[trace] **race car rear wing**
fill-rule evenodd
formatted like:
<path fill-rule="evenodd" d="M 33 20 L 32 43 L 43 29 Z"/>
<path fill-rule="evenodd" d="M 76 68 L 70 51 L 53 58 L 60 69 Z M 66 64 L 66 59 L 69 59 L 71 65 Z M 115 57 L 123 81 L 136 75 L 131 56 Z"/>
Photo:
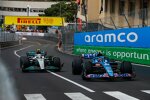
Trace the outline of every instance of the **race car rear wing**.
<path fill-rule="evenodd" d="M 96 53 L 92 54 L 82 54 L 81 57 L 85 59 L 91 59 L 98 56 L 98 54 Z"/>

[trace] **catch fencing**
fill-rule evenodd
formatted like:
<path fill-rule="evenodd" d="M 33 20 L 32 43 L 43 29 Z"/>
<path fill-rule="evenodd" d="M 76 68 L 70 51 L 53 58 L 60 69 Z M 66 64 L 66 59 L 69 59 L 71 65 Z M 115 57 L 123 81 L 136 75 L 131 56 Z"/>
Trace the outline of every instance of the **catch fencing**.
<path fill-rule="evenodd" d="M 17 41 L 19 40 L 19 35 L 14 34 L 16 33 L 4 32 L 0 32 L 0 42 L 4 42 Z"/>
<path fill-rule="evenodd" d="M 14 45 L 19 44 L 19 35 L 14 34 L 16 33 L 4 32 L 0 32 L 0 48 L 1 48 Z"/>
<path fill-rule="evenodd" d="M 111 16 L 95 20 L 90 20 L 86 23 L 78 24 L 80 23 L 71 23 L 66 26 L 63 29 L 62 27 L 63 39 L 63 46 L 64 52 L 71 53 L 73 53 L 72 52 L 74 45 L 74 33 L 79 32 L 92 32 L 106 30 L 110 30 L 126 28 L 138 28 L 143 27 L 150 26 L 150 12 L 149 14 L 150 9 L 141 9 L 143 10 L 138 10 L 130 12 L 126 11 L 123 12 L 117 15 L 117 16 L 112 14 Z"/>

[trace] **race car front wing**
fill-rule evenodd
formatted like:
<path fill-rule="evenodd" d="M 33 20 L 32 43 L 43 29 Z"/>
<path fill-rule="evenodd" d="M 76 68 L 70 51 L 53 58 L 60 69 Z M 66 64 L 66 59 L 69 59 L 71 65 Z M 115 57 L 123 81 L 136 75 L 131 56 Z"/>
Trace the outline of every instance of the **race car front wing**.
<path fill-rule="evenodd" d="M 105 74 L 89 74 L 84 77 L 88 78 L 111 78 L 113 76 L 109 76 L 108 73 L 103 73 Z M 120 78 L 127 77 L 134 77 L 136 75 L 127 73 L 122 74 L 114 73 L 113 77 L 115 78 L 119 78 L 120 76 Z"/>

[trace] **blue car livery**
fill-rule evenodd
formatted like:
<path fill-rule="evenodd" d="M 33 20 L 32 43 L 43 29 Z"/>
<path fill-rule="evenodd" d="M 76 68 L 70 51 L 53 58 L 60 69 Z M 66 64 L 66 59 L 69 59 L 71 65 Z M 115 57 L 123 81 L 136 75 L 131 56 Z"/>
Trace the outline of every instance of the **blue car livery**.
<path fill-rule="evenodd" d="M 94 54 L 82 54 L 82 57 L 77 59 L 74 59 L 72 63 L 72 73 L 75 74 L 81 74 L 83 80 L 85 80 L 95 78 L 110 78 L 112 79 L 121 77 L 119 78 L 122 78 L 131 79 L 135 77 L 135 73 L 133 69 L 132 64 L 129 62 L 124 61 L 120 63 L 117 62 L 113 60 L 111 60 L 108 58 L 102 55 Z"/>

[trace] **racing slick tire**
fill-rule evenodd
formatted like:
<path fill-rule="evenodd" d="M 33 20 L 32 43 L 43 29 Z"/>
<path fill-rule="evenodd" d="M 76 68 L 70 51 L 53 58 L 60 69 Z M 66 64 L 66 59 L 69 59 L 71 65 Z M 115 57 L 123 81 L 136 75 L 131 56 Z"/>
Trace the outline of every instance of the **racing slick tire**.
<path fill-rule="evenodd" d="M 48 60 L 44 60 L 45 66 L 49 66 L 54 65 L 53 58 L 53 56 L 47 56 L 45 57 L 49 60 L 47 61 Z"/>
<path fill-rule="evenodd" d="M 47 56 L 47 58 L 51 61 L 53 57 L 54 56 Z"/>
<path fill-rule="evenodd" d="M 61 62 L 59 57 L 55 57 L 53 58 L 54 66 L 58 68 L 58 71 L 61 71 Z"/>
<path fill-rule="evenodd" d="M 133 68 L 131 62 L 123 61 L 121 64 L 120 71 L 122 74 L 126 73 L 133 74 Z M 124 79 L 132 80 L 131 79 L 133 78 L 131 77 L 124 77 Z"/>
<path fill-rule="evenodd" d="M 92 63 L 89 61 L 88 61 L 84 63 L 84 66 L 82 72 L 82 79 L 85 80 L 89 80 L 91 79 L 86 77 L 86 75 L 89 74 L 93 73 L 92 72 Z"/>
<path fill-rule="evenodd" d="M 91 74 L 92 72 L 92 62 L 88 61 L 89 62 L 85 62 L 85 64 L 86 74 Z"/>
<path fill-rule="evenodd" d="M 72 74 L 75 75 L 80 75 L 82 71 L 82 66 L 83 60 L 79 58 L 78 59 L 74 59 L 72 63 Z"/>
<path fill-rule="evenodd" d="M 22 72 L 26 72 L 28 71 L 24 69 L 28 67 L 29 67 L 29 62 L 27 57 L 23 56 L 21 57 L 20 58 L 20 67 L 22 71 Z"/>

